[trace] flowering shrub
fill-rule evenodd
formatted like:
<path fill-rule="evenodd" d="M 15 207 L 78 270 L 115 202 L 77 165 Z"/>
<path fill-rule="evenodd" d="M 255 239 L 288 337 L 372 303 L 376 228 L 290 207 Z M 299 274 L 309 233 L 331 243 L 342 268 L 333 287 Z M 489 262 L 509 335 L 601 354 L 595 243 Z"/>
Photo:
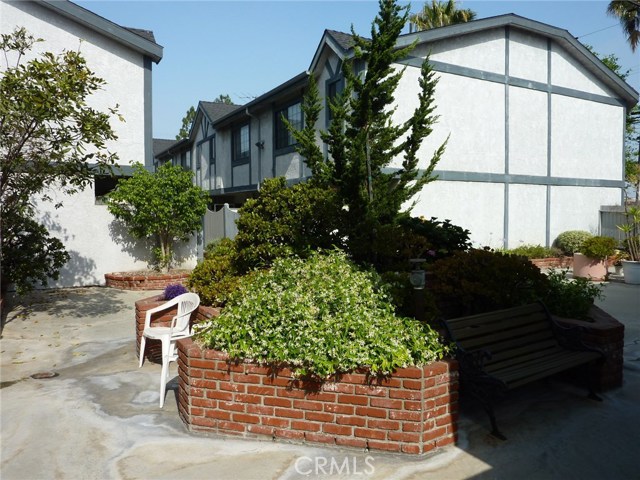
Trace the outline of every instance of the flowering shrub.
<path fill-rule="evenodd" d="M 164 294 L 164 300 L 170 300 L 176 297 L 185 293 L 188 291 L 183 285 L 179 284 L 170 284 L 165 287 Z"/>
<path fill-rule="evenodd" d="M 593 236 L 592 234 L 586 231 L 566 231 L 561 233 L 556 239 L 554 243 L 565 255 L 572 255 L 577 252 L 578 252 L 584 241 Z"/>
<path fill-rule="evenodd" d="M 271 270 L 259 271 L 242 279 L 240 287 L 233 294 L 220 316 L 198 326 L 196 335 L 206 347 L 227 352 L 233 358 L 241 358 L 277 366 L 284 362 L 288 364 L 297 376 L 310 375 L 319 378 L 326 378 L 336 373 L 352 371 L 359 367 L 368 366 L 373 374 L 388 374 L 398 367 L 422 364 L 439 359 L 448 351 L 439 341 L 438 334 L 426 325 L 411 319 L 396 316 L 385 291 L 375 287 L 382 284 L 375 273 L 361 271 L 349 261 L 344 253 L 336 250 L 329 253 L 315 252 L 306 260 L 291 257 L 276 259 Z"/>

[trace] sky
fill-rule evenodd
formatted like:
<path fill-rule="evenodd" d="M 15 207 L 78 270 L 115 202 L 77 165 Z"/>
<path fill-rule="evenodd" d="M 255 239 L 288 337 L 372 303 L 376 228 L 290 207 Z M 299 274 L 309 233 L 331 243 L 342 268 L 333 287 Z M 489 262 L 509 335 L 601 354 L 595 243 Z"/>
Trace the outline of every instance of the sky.
<path fill-rule="evenodd" d="M 244 104 L 302 72 L 308 68 L 325 29 L 350 32 L 351 26 L 362 36 L 369 36 L 372 22 L 378 10 L 378 2 L 373 0 L 337 0 L 333 1 L 301 0 L 224 1 L 214 0 L 187 1 L 173 0 L 75 0 L 77 4 L 119 25 L 154 31 L 156 42 L 164 47 L 164 56 L 160 63 L 153 66 L 153 138 L 175 138 L 187 109 L 202 100 L 211 101 L 221 94 L 228 94 L 236 104 Z M 640 54 L 631 52 L 617 19 L 606 15 L 607 1 L 576 0 L 572 1 L 465 0 L 457 2 L 459 8 L 471 8 L 481 18 L 512 13 L 564 29 L 602 55 L 615 54 L 624 71 L 631 70 L 627 81 L 636 91 L 640 91 Z M 423 1 L 411 3 L 411 12 L 420 10 Z"/>

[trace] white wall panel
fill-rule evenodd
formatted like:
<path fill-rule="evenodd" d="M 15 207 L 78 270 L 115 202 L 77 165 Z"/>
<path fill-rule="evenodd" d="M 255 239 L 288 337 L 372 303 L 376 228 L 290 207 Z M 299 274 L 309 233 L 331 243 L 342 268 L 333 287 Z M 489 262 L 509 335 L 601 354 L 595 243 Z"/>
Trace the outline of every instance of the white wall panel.
<path fill-rule="evenodd" d="M 536 185 L 509 184 L 509 210 L 508 219 L 509 223 L 508 248 L 514 248 L 526 244 L 537 244 L 544 245 L 546 237 L 546 186 Z"/>
<path fill-rule="evenodd" d="M 558 44 L 552 43 L 551 70 L 551 83 L 555 86 L 559 86 L 574 89 L 585 92 L 602 95 L 611 96 L 611 92 L 588 72 L 580 63 L 565 50 L 561 48 Z"/>
<path fill-rule="evenodd" d="M 547 42 L 545 38 L 515 29 L 511 29 L 509 37 L 509 75 L 512 77 L 522 78 L 543 83 L 547 83 Z"/>
<path fill-rule="evenodd" d="M 509 87 L 509 173 L 514 174 L 539 175 L 546 175 L 547 171 L 548 120 L 547 109 L 547 93 L 516 87 Z"/>

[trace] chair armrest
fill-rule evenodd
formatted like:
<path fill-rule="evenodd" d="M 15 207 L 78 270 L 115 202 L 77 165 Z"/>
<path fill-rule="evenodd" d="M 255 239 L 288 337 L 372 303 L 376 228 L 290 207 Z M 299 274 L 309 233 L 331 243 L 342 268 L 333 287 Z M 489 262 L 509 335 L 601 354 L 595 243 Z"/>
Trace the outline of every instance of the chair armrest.
<path fill-rule="evenodd" d="M 179 300 L 178 301 L 177 297 L 164 303 L 163 304 L 153 308 L 146 311 L 144 329 L 150 326 L 151 315 L 153 314 L 167 309 L 178 304 Z M 174 319 L 175 322 L 175 316 Z M 173 321 L 172 324 L 173 326 Z"/>

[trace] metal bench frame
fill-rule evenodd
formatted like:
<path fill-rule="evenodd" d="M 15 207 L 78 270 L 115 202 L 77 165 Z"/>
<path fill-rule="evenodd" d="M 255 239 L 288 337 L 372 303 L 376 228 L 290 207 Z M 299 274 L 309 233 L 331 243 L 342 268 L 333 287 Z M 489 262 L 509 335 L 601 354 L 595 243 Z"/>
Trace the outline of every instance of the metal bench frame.
<path fill-rule="evenodd" d="M 602 352 L 586 345 L 580 340 L 585 327 L 565 327 L 554 321 L 544 304 L 538 301 L 532 304 L 470 316 L 440 321 L 456 347 L 456 357 L 459 363 L 462 388 L 479 401 L 489 416 L 493 436 L 505 440 L 505 436 L 498 430 L 494 408 L 495 402 L 509 390 L 558 373 L 581 366 L 592 368 L 605 359 Z M 589 398 L 601 400 L 596 394 L 593 382 L 594 375 L 589 375 L 587 371 Z"/>

